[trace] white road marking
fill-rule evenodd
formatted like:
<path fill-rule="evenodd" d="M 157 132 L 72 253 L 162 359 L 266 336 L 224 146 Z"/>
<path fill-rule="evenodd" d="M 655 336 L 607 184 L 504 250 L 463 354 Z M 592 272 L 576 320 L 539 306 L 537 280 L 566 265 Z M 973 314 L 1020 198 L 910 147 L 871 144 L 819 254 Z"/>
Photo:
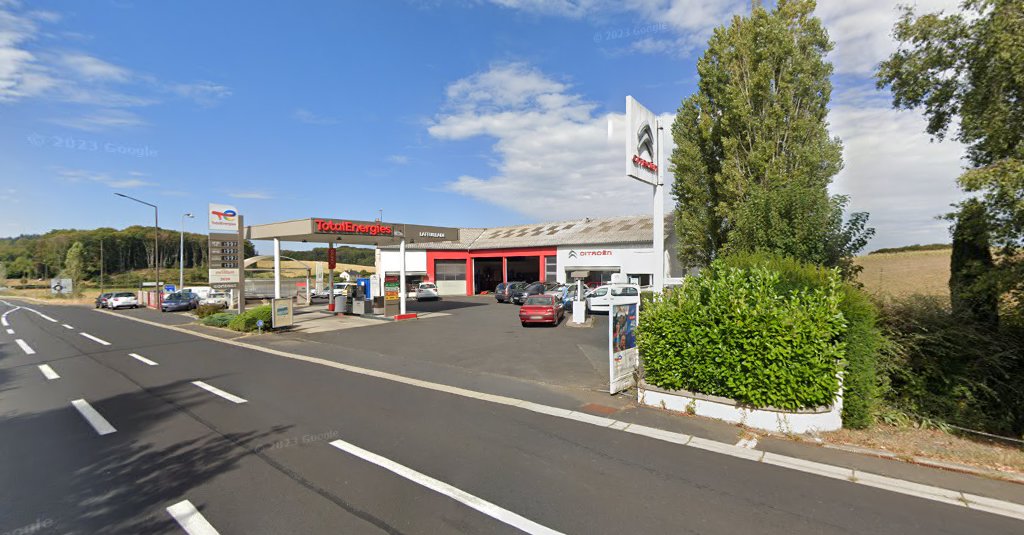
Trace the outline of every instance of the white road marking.
<path fill-rule="evenodd" d="M 9 329 L 6 329 L 7 334 L 11 334 L 11 335 L 15 334 L 13 330 L 14 329 L 7 328 Z"/>
<path fill-rule="evenodd" d="M 10 325 L 7 319 L 7 315 L 21 308 L 22 307 L 15 307 L 3 313 L 0 317 L 0 324 L 4 327 L 9 327 Z"/>
<path fill-rule="evenodd" d="M 84 332 L 80 332 L 79 334 L 87 338 L 103 345 L 107 346 L 111 345 L 110 343 L 94 336 Z"/>
<path fill-rule="evenodd" d="M 891 478 L 885 478 L 871 474 L 833 465 L 808 461 L 799 458 L 752 451 L 725 443 L 720 443 L 683 434 L 639 425 L 603 417 L 595 417 L 580 422 L 650 437 L 654 439 L 709 451 L 724 455 L 778 466 L 787 469 L 806 472 L 851 483 L 881 488 L 887 491 L 926 498 L 952 490 Z M 580 413 L 543 405 L 516 398 L 491 394 L 342 363 L 321 358 L 278 350 L 210 335 L 130 316 L 121 315 L 103 310 L 96 311 L 156 327 L 266 354 L 308 363 L 424 389 L 568 419 Z M 1007 501 L 993 499 L 953 490 L 965 498 L 952 505 L 982 510 L 1002 516 L 1024 520 L 1024 505 Z M 917 488 L 932 489 L 932 494 L 924 495 Z M 949 503 L 941 499 L 934 500 Z"/>
<path fill-rule="evenodd" d="M 184 500 L 165 509 L 182 528 L 190 535 L 218 535 L 219 533 L 202 515 L 189 500 Z"/>
<path fill-rule="evenodd" d="M 24 307 L 25 309 L 30 311 L 38 315 L 42 318 L 48 321 L 56 323 L 58 321 L 57 320 L 53 318 L 34 309 L 28 307 Z"/>
<path fill-rule="evenodd" d="M 247 400 L 224 391 L 210 385 L 201 381 L 193 381 L 192 384 L 230 401 L 237 404 L 246 403 Z"/>
<path fill-rule="evenodd" d="M 157 366 L 158 364 L 157 362 L 153 361 L 135 353 L 129 353 L 130 356 L 150 366 Z"/>
<path fill-rule="evenodd" d="M 35 354 L 35 351 L 25 342 L 21 339 L 16 339 L 15 341 L 27 355 Z"/>
<path fill-rule="evenodd" d="M 61 377 L 48 365 L 44 364 L 38 366 L 39 369 L 45 377 L 49 380 L 59 379 Z"/>
<path fill-rule="evenodd" d="M 334 440 L 329 444 L 341 450 L 386 469 L 396 474 L 441 494 L 449 497 L 469 507 L 527 533 L 534 534 L 560 535 L 560 532 L 553 530 L 485 500 L 470 494 L 455 487 L 342 440 Z"/>
<path fill-rule="evenodd" d="M 67 324 L 62 324 L 63 327 L 70 330 L 74 328 L 73 327 Z"/>
<path fill-rule="evenodd" d="M 87 402 L 83 399 L 76 399 L 71 402 L 74 407 L 80 413 L 99 435 L 106 435 L 116 432 L 116 429 L 101 415 Z"/>

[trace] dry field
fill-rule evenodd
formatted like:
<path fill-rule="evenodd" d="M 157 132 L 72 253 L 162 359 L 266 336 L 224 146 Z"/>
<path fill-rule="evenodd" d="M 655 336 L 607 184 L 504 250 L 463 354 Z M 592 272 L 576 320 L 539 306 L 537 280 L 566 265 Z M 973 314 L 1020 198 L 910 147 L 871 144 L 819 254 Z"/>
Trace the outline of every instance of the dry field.
<path fill-rule="evenodd" d="M 948 296 L 948 284 L 951 249 L 928 251 L 915 251 L 877 254 L 858 257 L 855 262 L 864 268 L 858 278 L 868 292 L 873 294 L 900 297 L 916 294 Z"/>

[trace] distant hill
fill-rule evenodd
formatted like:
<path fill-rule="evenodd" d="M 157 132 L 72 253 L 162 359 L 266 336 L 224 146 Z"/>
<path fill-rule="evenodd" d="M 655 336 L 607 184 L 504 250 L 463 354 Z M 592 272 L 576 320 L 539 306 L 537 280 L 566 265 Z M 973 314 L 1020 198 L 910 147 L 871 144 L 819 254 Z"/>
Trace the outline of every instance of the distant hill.
<path fill-rule="evenodd" d="M 924 245 L 917 244 L 906 246 L 890 248 L 882 248 L 868 253 L 869 255 L 876 254 L 898 253 L 902 252 L 921 251 L 943 250 L 952 248 L 952 244 L 946 244 L 936 243 Z"/>
<path fill-rule="evenodd" d="M 82 242 L 85 252 L 86 279 L 91 278 L 100 274 L 101 243 L 103 270 L 106 275 L 113 275 L 154 268 L 154 231 L 152 227 L 132 226 L 124 229 L 100 228 L 91 230 L 65 229 L 54 230 L 42 235 L 26 235 L 10 238 L 0 238 L 0 262 L 4 262 L 9 277 L 13 279 L 33 279 L 50 277 L 59 273 L 63 267 L 68 249 L 76 242 Z M 184 265 L 186 269 L 203 267 L 206 263 L 208 244 L 208 235 L 186 232 L 184 236 Z M 180 232 L 161 228 L 159 239 L 159 262 L 162 270 L 178 266 Z M 246 257 L 254 255 L 255 249 L 250 241 L 245 244 Z"/>
<path fill-rule="evenodd" d="M 336 246 L 336 260 L 338 264 L 352 264 L 358 266 L 375 266 L 375 250 L 372 248 L 362 248 L 347 246 Z M 312 261 L 327 261 L 327 253 L 328 249 L 324 247 L 318 247 L 308 251 L 302 251 L 282 250 L 281 255 L 291 257 L 297 260 Z"/>

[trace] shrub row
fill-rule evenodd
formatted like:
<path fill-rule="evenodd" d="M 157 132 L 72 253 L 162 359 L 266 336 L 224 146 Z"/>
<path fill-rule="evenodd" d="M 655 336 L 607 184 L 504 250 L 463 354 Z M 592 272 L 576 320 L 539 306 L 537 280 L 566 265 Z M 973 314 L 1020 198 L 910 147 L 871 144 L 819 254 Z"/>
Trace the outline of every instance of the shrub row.
<path fill-rule="evenodd" d="M 204 325 L 218 327 L 227 327 L 229 323 L 238 315 L 232 312 L 218 312 L 201 318 L 201 323 Z"/>
<path fill-rule="evenodd" d="M 851 284 L 842 284 L 840 308 L 847 327 L 839 339 L 844 345 L 843 380 L 843 423 L 845 427 L 864 428 L 871 425 L 879 408 L 879 396 L 877 363 L 880 351 L 885 342 L 880 327 L 877 307 L 865 293 Z M 830 285 L 830 272 L 820 267 L 802 263 L 794 259 L 766 253 L 735 254 L 725 258 L 723 263 L 728 267 L 747 270 L 760 266 L 779 274 L 779 291 L 785 293 L 806 289 L 822 288 Z"/>
<path fill-rule="evenodd" d="M 246 310 L 243 314 L 238 315 L 233 318 L 228 325 L 230 329 L 243 332 L 249 332 L 257 330 L 257 320 L 263 320 L 265 331 L 270 329 L 272 311 L 270 305 L 263 305 Z"/>
<path fill-rule="evenodd" d="M 682 287 L 667 291 L 662 298 L 652 301 L 642 313 L 637 337 L 647 383 L 667 389 L 682 389 L 731 398 L 745 405 L 786 409 L 810 408 L 832 404 L 838 390 L 837 372 L 844 354 L 843 336 L 846 326 L 840 307 L 844 293 L 838 274 L 832 271 L 820 270 L 813 272 L 822 284 L 808 285 L 756 259 L 750 259 L 753 268 L 732 267 L 720 260 L 698 277 L 689 278 Z"/>

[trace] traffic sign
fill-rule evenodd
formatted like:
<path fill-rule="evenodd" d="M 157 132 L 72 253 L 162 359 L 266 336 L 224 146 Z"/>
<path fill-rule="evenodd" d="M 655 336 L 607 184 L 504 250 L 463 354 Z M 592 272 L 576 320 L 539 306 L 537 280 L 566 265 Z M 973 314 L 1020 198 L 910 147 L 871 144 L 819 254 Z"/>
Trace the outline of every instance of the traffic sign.
<path fill-rule="evenodd" d="M 176 290 L 176 286 L 172 284 L 166 284 L 164 287 L 164 291 L 167 293 L 174 293 Z"/>

